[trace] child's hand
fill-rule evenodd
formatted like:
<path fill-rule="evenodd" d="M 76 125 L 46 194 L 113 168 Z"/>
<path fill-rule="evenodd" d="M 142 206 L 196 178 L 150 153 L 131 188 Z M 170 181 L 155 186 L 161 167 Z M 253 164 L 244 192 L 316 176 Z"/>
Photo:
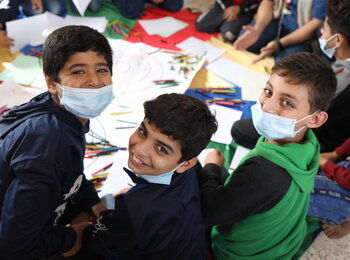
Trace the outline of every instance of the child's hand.
<path fill-rule="evenodd" d="M 101 200 L 100 202 L 91 207 L 92 211 L 96 217 L 100 215 L 101 212 L 107 210 L 106 206 L 105 205 Z"/>
<path fill-rule="evenodd" d="M 72 256 L 79 252 L 81 248 L 82 244 L 82 238 L 84 229 L 90 225 L 92 224 L 88 222 L 82 222 L 84 223 L 75 224 L 70 226 L 73 228 L 77 235 L 77 238 L 72 248 L 68 251 L 64 253 L 62 253 L 62 256 L 67 257 Z"/>
<path fill-rule="evenodd" d="M 225 160 L 224 156 L 222 152 L 216 149 L 208 153 L 204 161 L 204 164 L 211 163 L 218 164 L 216 165 L 223 166 Z"/>
<path fill-rule="evenodd" d="M 223 18 L 230 22 L 231 21 L 236 20 L 238 16 L 238 15 L 240 12 L 240 7 L 238 5 L 234 5 L 232 6 L 231 6 L 225 9 L 223 16 Z"/>
<path fill-rule="evenodd" d="M 335 151 L 332 152 L 322 153 L 319 155 L 329 161 L 335 162 L 338 158 L 338 157 Z"/>
<path fill-rule="evenodd" d="M 13 41 L 14 43 L 14 40 L 13 39 L 8 37 L 4 31 L 0 31 L 0 46 L 9 47 L 14 45 Z"/>
<path fill-rule="evenodd" d="M 320 155 L 319 161 L 320 167 L 321 169 L 328 160 L 321 156 Z"/>
<path fill-rule="evenodd" d="M 114 199 L 115 198 L 121 194 L 127 193 L 132 187 L 130 186 L 123 188 L 118 192 L 114 194 L 113 195 Z"/>

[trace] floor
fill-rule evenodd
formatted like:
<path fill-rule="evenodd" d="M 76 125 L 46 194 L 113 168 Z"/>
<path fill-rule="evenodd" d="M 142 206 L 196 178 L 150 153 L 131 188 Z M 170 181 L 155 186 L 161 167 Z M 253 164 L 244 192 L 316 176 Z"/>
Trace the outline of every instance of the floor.
<path fill-rule="evenodd" d="M 321 232 L 307 252 L 299 260 L 350 260 L 350 234 L 347 236 L 340 239 L 331 239 L 327 238 L 323 232 Z M 206 10 L 209 6 L 215 2 L 215 0 L 184 0 L 185 4 L 184 7 L 194 8 L 200 11 Z"/>

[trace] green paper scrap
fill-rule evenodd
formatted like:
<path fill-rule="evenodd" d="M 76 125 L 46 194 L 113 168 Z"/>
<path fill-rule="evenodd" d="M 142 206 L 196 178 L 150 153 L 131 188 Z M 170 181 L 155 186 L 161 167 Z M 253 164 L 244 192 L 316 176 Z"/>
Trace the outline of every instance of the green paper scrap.
<path fill-rule="evenodd" d="M 188 24 L 180 20 L 173 18 L 178 21 L 178 23 L 182 25 L 182 28 L 177 30 L 166 32 L 159 34 L 158 35 L 166 38 L 167 37 L 172 36 L 170 35 L 174 34 L 179 31 L 188 26 Z"/>
<path fill-rule="evenodd" d="M 31 83 L 35 80 L 42 70 L 40 62 L 40 58 L 26 55 L 21 55 L 21 54 L 16 56 L 14 60 L 12 61 L 10 66 L 8 66 L 5 70 L 0 73 L 0 79 L 1 81 L 5 81 L 8 77 L 12 75 L 17 83 L 25 85 L 31 85 Z"/>

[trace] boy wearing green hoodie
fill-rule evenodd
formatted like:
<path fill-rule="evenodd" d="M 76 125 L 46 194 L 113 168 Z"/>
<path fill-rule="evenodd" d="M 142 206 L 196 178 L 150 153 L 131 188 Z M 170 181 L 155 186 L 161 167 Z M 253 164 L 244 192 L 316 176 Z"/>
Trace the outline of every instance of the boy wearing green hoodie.
<path fill-rule="evenodd" d="M 307 227 L 306 220 L 310 195 L 314 182 L 314 176 L 318 170 L 319 145 L 315 135 L 308 129 L 320 127 L 329 117 L 325 111 L 329 105 L 336 90 L 336 80 L 332 69 L 328 62 L 311 53 L 297 53 L 281 59 L 272 69 L 272 73 L 263 90 L 258 102 L 251 108 L 254 126 L 261 136 L 255 147 L 240 163 L 234 172 L 229 176 L 224 184 L 220 183 L 220 173 L 224 160 L 223 155 L 217 150 L 209 154 L 205 161 L 205 165 L 199 175 L 199 179 L 204 215 L 208 224 L 213 225 L 211 236 L 212 240 L 212 249 L 215 259 L 242 259 L 246 260 L 277 259 L 291 259 L 299 249 L 306 234 Z"/>

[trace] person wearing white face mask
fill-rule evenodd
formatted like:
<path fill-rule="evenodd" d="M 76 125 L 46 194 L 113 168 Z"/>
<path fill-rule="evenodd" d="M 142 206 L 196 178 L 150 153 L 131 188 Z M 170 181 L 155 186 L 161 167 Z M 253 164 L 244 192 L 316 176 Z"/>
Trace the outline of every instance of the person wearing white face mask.
<path fill-rule="evenodd" d="M 106 208 L 99 198 L 92 184 L 85 179 L 83 162 L 85 150 L 85 134 L 89 128 L 89 119 L 98 116 L 113 99 L 112 82 L 112 50 L 106 38 L 95 30 L 85 26 L 68 26 L 55 30 L 45 41 L 43 53 L 43 67 L 48 91 L 35 97 L 27 103 L 14 107 L 0 121 L 0 255 L 6 259 L 41 259 L 53 256 L 72 256 L 80 250 L 82 241 L 82 232 L 89 224 L 89 217 L 97 215 Z M 85 222 L 67 227 L 66 224 L 76 221 L 78 217 Z"/>
<path fill-rule="evenodd" d="M 336 93 L 327 112 L 330 118 L 320 127 L 313 130 L 320 143 L 322 152 L 328 152 L 333 150 L 344 142 L 348 137 L 350 130 L 350 110 L 348 104 L 350 97 L 350 7 L 350 2 L 347 0 L 330 0 L 328 3 L 329 9 L 324 25 L 321 31 L 323 36 L 319 39 L 321 47 L 324 53 L 330 58 L 335 58 L 332 67 L 337 79 L 337 86 Z M 260 135 L 254 128 L 252 120 L 250 118 L 237 121 L 232 125 L 231 134 L 234 140 L 241 145 L 246 147 L 252 149 Z"/>
<path fill-rule="evenodd" d="M 198 154 L 206 147 L 217 127 L 217 122 L 207 106 L 198 99 L 182 94 L 171 93 L 158 96 L 157 98 L 144 102 L 144 108 L 145 116 L 139 127 L 129 138 L 129 148 L 128 168 L 123 168 L 135 185 L 125 189 L 115 195 L 114 207 L 101 213 L 94 225 L 90 226 L 84 231 L 83 250 L 100 253 L 109 259 L 166 259 L 171 260 L 186 259 L 207 260 L 208 246 L 207 227 L 203 220 L 198 186 L 197 173 L 201 167 L 197 160 Z"/>
<path fill-rule="evenodd" d="M 327 111 L 329 115 L 329 119 L 322 127 L 315 129 L 315 133 L 323 147 L 322 151 L 327 152 L 332 151 L 339 146 L 349 137 L 350 127 L 350 111 L 349 107 L 350 93 L 350 12 L 350 2 L 347 0 L 328 0 L 328 13 L 322 31 L 321 42 L 326 40 L 326 43 L 322 49 L 326 53 L 328 53 L 329 57 L 334 57 L 335 61 L 332 63 L 332 67 L 335 73 L 337 80 L 337 88 L 336 93 L 331 105 Z"/>
<path fill-rule="evenodd" d="M 336 88 L 336 80 L 330 64 L 325 60 L 314 54 L 305 52 L 293 54 L 282 59 L 272 67 L 272 73 L 256 105 L 252 108 L 253 122 L 256 129 L 262 136 L 258 140 L 254 149 L 241 160 L 238 166 L 222 185 L 220 179 L 224 156 L 217 150 L 209 154 L 205 161 L 206 163 L 199 175 L 199 179 L 204 215 L 207 223 L 214 226 L 211 234 L 214 259 L 294 259 L 300 252 L 303 241 L 306 236 L 307 226 L 306 218 L 314 177 L 318 169 L 319 145 L 316 137 L 310 129 L 319 127 L 328 119 L 325 111 L 330 103 Z"/>

